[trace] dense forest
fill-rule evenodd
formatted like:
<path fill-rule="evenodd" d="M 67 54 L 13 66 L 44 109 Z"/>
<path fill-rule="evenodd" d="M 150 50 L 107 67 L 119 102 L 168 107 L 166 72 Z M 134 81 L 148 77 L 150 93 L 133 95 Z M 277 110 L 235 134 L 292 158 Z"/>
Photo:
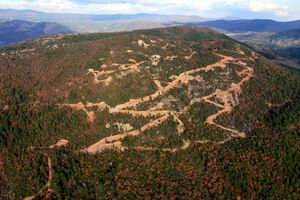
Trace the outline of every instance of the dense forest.
<path fill-rule="evenodd" d="M 246 47 L 223 35 L 206 28 L 174 27 L 168 28 L 109 34 L 94 34 L 42 37 L 19 45 L 0 49 L 0 199 L 21 199 L 34 195 L 34 199 L 298 199 L 300 191 L 300 73 L 276 65 Z"/>

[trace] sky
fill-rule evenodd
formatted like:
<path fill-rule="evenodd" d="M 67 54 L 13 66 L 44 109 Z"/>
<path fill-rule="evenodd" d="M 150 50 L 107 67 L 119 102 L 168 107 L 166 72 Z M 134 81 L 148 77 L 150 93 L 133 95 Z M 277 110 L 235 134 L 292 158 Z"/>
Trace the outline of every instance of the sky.
<path fill-rule="evenodd" d="M 0 8 L 23 9 L 28 9 L 46 12 L 57 13 L 69 13 L 92 14 L 132 14 L 141 13 L 164 14 L 195 15 L 208 18 L 230 18 L 251 19 L 255 18 L 272 19 L 284 21 L 300 19 L 300 0 L 0 0 Z"/>

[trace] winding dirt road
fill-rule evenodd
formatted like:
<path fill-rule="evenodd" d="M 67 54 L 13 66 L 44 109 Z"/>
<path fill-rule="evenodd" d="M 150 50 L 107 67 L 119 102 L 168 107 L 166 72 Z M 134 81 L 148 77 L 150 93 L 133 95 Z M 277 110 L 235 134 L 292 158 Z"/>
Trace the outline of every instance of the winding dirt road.
<path fill-rule="evenodd" d="M 36 198 L 36 197 L 40 195 L 46 190 L 47 190 L 46 195 L 47 196 L 48 194 L 49 196 L 52 191 L 51 189 L 50 189 L 53 176 L 52 171 L 52 162 L 50 156 L 48 154 L 44 154 L 47 156 L 48 164 L 48 180 L 44 187 L 39 190 L 35 195 L 23 198 L 25 199 L 23 200 L 32 200 Z"/>
<path fill-rule="evenodd" d="M 84 152 L 90 153 L 93 154 L 109 149 L 113 149 L 114 148 L 119 150 L 122 151 L 127 148 L 122 145 L 121 140 L 129 136 L 137 136 L 141 134 L 145 131 L 157 126 L 161 124 L 167 120 L 169 116 L 167 115 L 163 115 L 163 116 L 159 118 L 148 123 L 142 127 L 140 129 L 124 133 L 111 136 L 101 139 L 100 141 L 94 144 L 89 147 L 82 150 Z"/>
<path fill-rule="evenodd" d="M 239 137 L 244 138 L 246 137 L 246 133 L 229 128 L 217 123 L 217 118 L 222 115 L 231 113 L 234 107 L 239 103 L 234 101 L 241 92 L 241 86 L 242 86 L 253 77 L 254 70 L 246 65 L 248 64 L 232 57 L 214 53 L 222 59 L 215 63 L 202 68 L 199 68 L 184 72 L 177 76 L 164 87 L 158 87 L 158 90 L 154 93 L 150 95 L 135 99 L 132 99 L 122 104 L 109 108 L 109 113 L 122 113 L 129 114 L 135 117 L 141 116 L 145 117 L 154 116 L 159 116 L 159 118 L 151 121 L 139 129 L 132 131 L 111 136 L 102 139 L 98 142 L 82 150 L 83 152 L 87 152 L 93 154 L 101 152 L 108 149 L 116 149 L 122 151 L 127 148 L 122 145 L 122 141 L 125 137 L 132 136 L 137 136 L 143 133 L 143 132 L 159 125 L 166 121 L 172 115 L 174 120 L 178 125 L 176 130 L 179 134 L 184 132 L 185 128 L 183 123 L 179 118 L 179 113 L 171 110 L 152 110 L 152 108 L 142 111 L 137 111 L 136 107 L 141 104 L 155 99 L 167 93 L 174 88 L 178 87 L 183 84 L 188 84 L 191 80 L 195 80 L 194 74 L 202 71 L 206 72 L 215 70 L 215 68 L 226 68 L 228 63 L 234 63 L 244 67 L 243 71 L 236 72 L 238 76 L 243 77 L 243 79 L 238 83 L 232 83 L 230 88 L 226 90 L 220 90 L 218 89 L 213 93 L 205 97 L 192 99 L 190 105 L 201 102 L 209 103 L 221 109 L 216 113 L 208 117 L 205 123 L 217 127 L 230 133 L 229 137 L 221 141 L 217 142 L 207 140 L 199 141 L 186 141 L 182 147 L 177 149 L 160 149 L 164 151 L 175 152 L 179 150 L 188 148 L 193 143 L 210 143 L 223 144 L 233 138 Z M 147 147 L 136 147 L 137 150 L 155 150 L 155 148 Z M 222 104 L 211 100 L 214 96 L 223 103 Z M 189 108 L 187 106 L 181 114 L 185 113 Z"/>
<path fill-rule="evenodd" d="M 88 122 L 94 123 L 95 115 L 94 111 L 89 111 L 95 107 L 101 112 L 108 107 L 110 114 L 117 113 L 129 114 L 134 117 L 158 117 L 150 121 L 143 126 L 137 129 L 123 133 L 117 133 L 111 136 L 103 138 L 94 144 L 81 150 L 79 152 L 94 154 L 102 152 L 106 150 L 116 150 L 123 151 L 128 148 L 121 143 L 123 139 L 130 136 L 138 136 L 149 130 L 162 124 L 170 118 L 177 124 L 177 134 L 182 134 L 185 130 L 185 124 L 180 120 L 180 116 L 185 114 L 193 104 L 200 103 L 208 103 L 218 108 L 218 112 L 207 117 L 205 124 L 219 128 L 229 133 L 228 137 L 224 140 L 218 141 L 203 140 L 183 141 L 183 145 L 178 148 L 158 148 L 137 146 L 131 148 L 140 151 L 161 151 L 174 153 L 181 150 L 185 150 L 194 144 L 214 144 L 221 145 L 229 141 L 234 138 L 246 138 L 246 133 L 242 132 L 218 123 L 218 118 L 223 115 L 229 114 L 233 111 L 234 107 L 238 105 L 238 95 L 242 92 L 242 88 L 254 75 L 254 70 L 242 61 L 244 58 L 237 59 L 230 56 L 214 53 L 216 55 L 221 58 L 218 62 L 208 65 L 204 67 L 191 70 L 182 73 L 177 76 L 170 77 L 171 82 L 166 83 L 166 86 L 162 86 L 160 80 L 153 80 L 157 87 L 157 91 L 152 94 L 136 99 L 131 99 L 127 102 L 111 107 L 104 102 L 96 103 L 87 102 L 85 105 L 81 102 L 74 104 L 60 104 L 60 106 L 84 111 L 87 115 Z M 178 112 L 171 110 L 164 110 L 164 102 L 160 102 L 147 110 L 137 110 L 137 106 L 146 102 L 152 101 L 166 94 L 173 89 L 181 86 L 190 84 L 191 80 L 200 82 L 204 80 L 198 75 L 194 75 L 200 72 L 206 72 L 213 71 L 217 68 L 226 68 L 229 63 L 233 63 L 243 67 L 244 69 L 235 73 L 242 78 L 240 82 L 231 84 L 229 88 L 225 90 L 216 89 L 212 94 L 199 98 L 191 97 L 189 106 L 186 106 L 182 111 Z M 53 176 L 52 171 L 52 163 L 50 155 L 46 154 L 48 161 L 48 180 L 44 187 L 39 190 L 35 195 L 23 198 L 26 200 L 32 200 L 46 191 L 46 197 L 51 194 L 52 190 L 50 189 Z M 112 81 L 112 75 L 116 70 L 102 71 L 89 70 L 89 73 L 93 75 L 95 84 L 104 83 L 107 85 Z M 130 64 L 115 64 L 121 71 L 130 70 L 137 70 L 145 61 L 137 63 L 135 60 L 129 60 Z M 69 141 L 61 139 L 57 144 L 49 146 L 50 149 L 67 145 Z M 146 49 L 149 45 L 139 39 L 138 44 Z M 187 60 L 191 59 L 196 53 L 192 51 L 191 55 L 183 57 Z M 164 60 L 173 60 L 178 56 L 168 56 Z M 237 52 L 244 56 L 245 53 L 239 48 Z M 158 56 L 155 56 L 154 65 L 158 64 Z M 255 54 L 248 60 L 256 60 Z"/>

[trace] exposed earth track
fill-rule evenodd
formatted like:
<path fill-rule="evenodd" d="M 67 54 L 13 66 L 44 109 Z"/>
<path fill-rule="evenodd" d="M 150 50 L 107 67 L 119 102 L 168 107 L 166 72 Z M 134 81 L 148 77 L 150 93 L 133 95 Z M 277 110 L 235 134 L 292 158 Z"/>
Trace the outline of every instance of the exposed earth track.
<path fill-rule="evenodd" d="M 239 104 L 238 97 L 242 91 L 242 87 L 254 76 L 254 70 L 246 63 L 244 58 L 235 58 L 213 52 L 213 54 L 221 58 L 215 63 L 202 67 L 183 72 L 179 75 L 170 77 L 171 82 L 166 82 L 162 85 L 162 81 L 155 79 L 152 80 L 158 88 L 154 93 L 119 104 L 113 107 L 109 106 L 106 102 L 93 103 L 89 102 L 84 103 L 80 102 L 73 104 L 66 103 L 57 105 L 63 107 L 69 107 L 76 110 L 80 110 L 86 113 L 87 119 L 90 123 L 94 123 L 95 117 L 95 112 L 102 112 L 105 108 L 112 114 L 116 113 L 127 114 L 133 117 L 148 117 L 155 118 L 137 129 L 121 133 L 117 133 L 107 137 L 103 138 L 97 142 L 83 149 L 78 152 L 85 153 L 94 154 L 102 152 L 106 150 L 114 150 L 123 151 L 130 148 L 139 151 L 160 151 L 173 153 L 187 149 L 193 145 L 198 144 L 210 144 L 221 145 L 235 138 L 243 138 L 248 137 L 246 133 L 219 123 L 218 118 L 223 115 L 231 113 L 235 107 Z M 145 133 L 145 131 L 152 129 L 161 125 L 171 118 L 176 124 L 176 131 L 179 136 L 185 132 L 185 124 L 181 121 L 180 117 L 186 114 L 193 104 L 206 103 L 215 106 L 219 111 L 207 117 L 204 123 L 208 126 L 216 127 L 228 133 L 228 136 L 219 141 L 205 140 L 182 140 L 182 147 L 172 148 L 161 148 L 142 146 L 127 147 L 121 142 L 128 137 L 136 137 Z M 144 110 L 138 110 L 138 106 L 147 102 L 155 101 L 167 94 L 174 88 L 179 88 L 183 85 L 189 85 L 191 81 L 203 82 L 203 78 L 198 74 L 201 73 L 213 72 L 218 68 L 222 69 L 227 68 L 229 64 L 234 64 L 244 68 L 239 71 L 235 71 L 236 75 L 242 79 L 237 83 L 231 83 L 227 89 L 217 89 L 212 93 L 206 96 L 200 97 L 190 97 L 189 105 L 178 111 L 163 107 L 166 103 L 163 101 L 156 102 L 156 104 Z M 113 74 L 119 71 L 123 72 L 130 71 L 138 71 L 142 64 L 148 61 L 137 62 L 130 58 L 127 64 L 119 64 L 117 63 L 111 64 L 118 68 L 114 70 L 105 70 L 105 65 L 103 65 L 103 70 L 99 71 L 90 69 L 88 73 L 93 75 L 94 80 L 94 84 L 104 83 L 104 86 L 108 86 L 113 80 Z M 48 161 L 48 180 L 44 187 L 39 190 L 35 195 L 23 198 L 29 200 L 46 193 L 46 197 L 51 194 L 52 190 L 50 189 L 53 176 L 52 171 L 52 163 L 50 155 L 46 154 Z M 156 55 L 151 58 L 152 65 L 157 66 L 160 60 L 172 60 L 178 58 L 178 56 L 168 56 L 162 59 L 160 55 Z M 62 147 L 67 145 L 69 141 L 61 139 L 58 143 L 45 148 L 52 149 Z M 186 60 L 192 59 L 197 53 L 192 51 L 190 55 L 182 57 Z M 140 39 L 139 46 L 147 48 L 149 45 Z M 236 50 L 241 56 L 246 54 L 239 49 Z M 251 57 L 249 60 L 253 61 L 256 57 Z M 131 55 L 134 52 L 130 50 Z"/>
<path fill-rule="evenodd" d="M 202 144 L 206 143 L 223 144 L 232 139 L 233 138 L 246 138 L 246 133 L 234 129 L 218 123 L 218 117 L 225 114 L 229 114 L 233 111 L 234 107 L 238 105 L 238 96 L 242 91 L 241 87 L 254 76 L 254 70 L 246 64 L 243 58 L 235 58 L 214 52 L 212 53 L 221 58 L 218 62 L 202 67 L 183 72 L 177 76 L 172 76 L 172 81 L 166 83 L 164 87 L 161 85 L 159 80 L 153 80 L 157 87 L 157 91 L 149 95 L 140 98 L 132 99 L 124 103 L 111 107 L 106 102 L 94 103 L 88 102 L 84 104 L 81 102 L 74 104 L 58 104 L 61 106 L 84 111 L 87 116 L 87 120 L 91 123 L 93 123 L 95 119 L 95 111 L 90 111 L 90 109 L 95 108 L 100 112 L 107 108 L 111 114 L 116 113 L 128 114 L 134 117 L 158 117 L 138 129 L 122 133 L 117 133 L 103 139 L 79 151 L 93 154 L 102 152 L 103 150 L 114 149 L 122 151 L 128 147 L 123 146 L 122 141 L 125 138 L 131 136 L 138 136 L 142 134 L 147 130 L 151 129 L 160 125 L 172 117 L 173 121 L 177 124 L 177 134 L 182 134 L 185 130 L 185 124 L 181 121 L 179 116 L 183 115 L 196 103 L 208 103 L 218 108 L 219 111 L 207 117 L 205 124 L 219 128 L 230 134 L 226 139 L 219 141 L 202 140 L 188 141 L 184 141 L 184 145 L 180 148 L 174 149 L 165 148 L 159 150 L 173 152 L 187 148 L 192 144 L 198 143 Z M 137 110 L 137 106 L 144 103 L 155 100 L 160 97 L 166 94 L 174 88 L 178 88 L 183 85 L 187 85 L 192 81 L 202 81 L 202 77 L 194 74 L 202 72 L 206 73 L 207 72 L 213 71 L 217 68 L 223 69 L 232 63 L 244 68 L 242 71 L 236 71 L 237 75 L 242 78 L 240 82 L 231 84 L 229 88 L 225 90 L 216 89 L 213 93 L 203 97 L 190 99 L 190 105 L 186 107 L 180 112 L 163 108 L 164 104 L 163 102 L 146 110 Z M 135 70 L 146 61 L 143 61 L 138 63 L 133 60 L 129 60 L 132 64 L 115 64 L 121 70 L 133 69 Z M 99 83 L 98 78 L 102 75 L 114 73 L 114 71 L 95 71 L 90 69 L 88 72 L 94 74 L 95 84 Z M 148 147 L 136 147 L 137 150 L 156 150 L 156 148 Z M 239 48 L 237 52 L 244 56 L 244 54 Z M 190 58 L 197 53 L 193 52 L 188 58 Z M 214 99 L 218 99 L 217 103 Z"/>
<path fill-rule="evenodd" d="M 234 63 L 245 68 L 244 69 L 236 72 L 238 76 L 243 77 L 239 83 L 232 83 L 230 87 L 226 90 L 220 90 L 218 89 L 213 93 L 205 97 L 192 99 L 190 105 L 203 102 L 212 104 L 213 105 L 220 109 L 217 113 L 207 117 L 206 124 L 209 125 L 214 126 L 230 133 L 229 137 L 221 141 L 197 140 L 199 141 L 186 141 L 183 147 L 176 149 L 160 149 L 164 151 L 175 152 L 181 149 L 186 149 L 193 143 L 208 143 L 223 144 L 233 138 L 245 138 L 247 134 L 217 123 L 218 116 L 231 113 L 233 109 L 238 103 L 234 100 L 233 95 L 237 97 L 242 92 L 241 87 L 254 76 L 254 70 L 246 65 L 247 63 L 229 56 L 213 53 L 222 58 L 220 61 L 202 68 L 195 69 L 184 72 L 177 76 L 164 87 L 158 87 L 158 90 L 152 94 L 142 97 L 143 98 L 132 99 L 127 102 L 109 108 L 109 113 L 123 113 L 131 115 L 135 117 L 141 116 L 146 117 L 152 116 L 153 117 L 158 116 L 160 117 L 146 124 L 141 128 L 128 132 L 116 134 L 102 139 L 98 142 L 82 150 L 82 152 L 85 152 L 93 154 L 101 152 L 110 149 L 114 149 L 122 151 L 127 148 L 122 145 L 122 141 L 125 137 L 132 136 L 138 136 L 147 130 L 160 125 L 165 122 L 171 115 L 178 126 L 176 131 L 180 134 L 184 132 L 185 128 L 184 124 L 179 118 L 179 113 L 171 110 L 153 110 L 153 108 L 141 111 L 136 110 L 137 106 L 143 103 L 154 100 L 159 97 L 167 93 L 171 90 L 183 84 L 188 84 L 191 80 L 195 80 L 194 73 L 214 71 L 217 68 L 226 68 L 228 63 Z M 148 147 L 136 147 L 137 150 L 156 150 L 156 148 Z M 210 100 L 214 97 L 220 100 L 223 104 Z M 190 107 L 186 107 L 180 114 L 184 114 Z"/>
<path fill-rule="evenodd" d="M 24 200 L 30 200 L 34 199 L 38 196 L 42 194 L 46 191 L 46 196 L 49 196 L 52 192 L 51 188 L 50 190 L 52 179 L 53 179 L 52 166 L 52 161 L 49 155 L 47 154 L 45 154 L 47 158 L 48 168 L 48 179 L 44 187 L 39 190 L 36 194 L 28 197 L 25 197 Z"/>
<path fill-rule="evenodd" d="M 209 143 L 222 144 L 233 138 L 246 138 L 246 133 L 218 123 L 218 118 L 222 115 L 229 114 L 233 111 L 234 107 L 238 105 L 238 96 L 242 91 L 241 87 L 253 77 L 255 71 L 244 61 L 244 58 L 236 58 L 218 53 L 211 52 L 221 59 L 215 63 L 202 67 L 183 72 L 179 75 L 170 77 L 171 82 L 164 82 L 165 86 L 162 86 L 160 81 L 156 79 L 153 80 L 158 89 L 152 94 L 130 100 L 124 103 L 111 107 L 106 102 L 94 103 L 88 102 L 84 104 L 81 102 L 74 104 L 58 104 L 61 106 L 83 111 L 87 114 L 87 119 L 90 123 L 94 123 L 95 117 L 95 106 L 99 112 L 107 108 L 111 114 L 118 113 L 127 114 L 133 117 L 155 117 L 156 119 L 151 120 L 146 124 L 139 128 L 134 130 L 122 133 L 117 133 L 104 138 L 80 151 L 93 154 L 109 149 L 114 149 L 122 151 L 127 148 L 122 143 L 123 139 L 130 136 L 138 136 L 142 134 L 146 131 L 162 124 L 170 118 L 177 124 L 176 130 L 179 135 L 185 132 L 185 124 L 181 121 L 180 116 L 184 115 L 189 110 L 191 106 L 197 103 L 207 103 L 219 108 L 218 112 L 208 116 L 204 124 L 216 127 L 230 133 L 226 139 L 219 141 L 202 140 L 190 141 L 184 141 L 183 147 L 175 149 L 162 149 L 160 150 L 174 152 L 181 149 L 185 149 L 194 143 Z M 198 73 L 205 73 L 214 71 L 218 68 L 222 69 L 226 68 L 228 64 L 235 64 L 244 68 L 240 71 L 234 71 L 238 76 L 242 78 L 240 82 L 236 83 L 231 83 L 230 87 L 224 90 L 217 89 L 212 93 L 206 96 L 200 97 L 190 97 L 190 106 L 187 106 L 180 111 L 176 111 L 164 108 L 164 102 L 160 102 L 146 110 L 137 110 L 138 106 L 147 102 L 154 101 L 171 91 L 172 89 L 181 87 L 183 85 L 189 85 L 191 81 L 196 81 L 200 82 L 204 80 Z M 89 69 L 88 73 L 94 75 L 94 83 L 97 84 L 107 80 L 107 76 L 111 77 L 112 74 L 120 71 L 135 70 L 139 70 L 142 64 L 147 62 L 146 60 L 138 62 L 133 59 L 129 59 L 127 64 L 120 64 L 116 63 L 110 64 L 118 68 L 114 70 L 106 70 L 106 64 L 101 66 L 102 71 Z M 151 57 L 147 56 L 150 62 L 156 66 L 161 58 L 161 55 L 154 55 Z M 183 56 L 184 60 L 189 60 L 198 53 L 191 51 L 191 55 Z M 149 147 L 135 147 L 139 150 L 151 150 L 156 149 Z M 138 40 L 139 46 L 147 48 L 144 41 Z M 246 55 L 239 47 L 236 52 L 242 55 Z M 171 57 L 167 56 L 166 61 Z M 103 75 L 104 79 L 99 80 Z"/>

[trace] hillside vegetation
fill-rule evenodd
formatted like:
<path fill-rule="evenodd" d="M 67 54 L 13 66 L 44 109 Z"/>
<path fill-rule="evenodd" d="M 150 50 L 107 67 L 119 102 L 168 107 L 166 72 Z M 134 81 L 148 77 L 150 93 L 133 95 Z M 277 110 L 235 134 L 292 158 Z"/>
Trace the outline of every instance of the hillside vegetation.
<path fill-rule="evenodd" d="M 127 32 L 44 37 L 32 40 L 25 43 L 0 50 L 0 156 L 1 197 L 11 199 L 204 199 L 297 199 L 300 191 L 300 156 L 299 152 L 300 104 L 300 74 L 279 67 L 246 47 L 223 35 L 206 28 L 173 27 L 167 28 Z"/>
<path fill-rule="evenodd" d="M 0 22 L 0 47 L 3 46 L 16 43 L 25 40 L 40 36 L 48 35 L 61 34 L 71 33 L 71 30 L 63 26 L 56 23 L 44 22 L 33 22 L 21 20 L 11 20 L 13 21 L 8 21 Z"/>
<path fill-rule="evenodd" d="M 274 33 L 275 32 L 253 33 L 237 33 L 229 34 L 231 37 L 248 45 L 268 58 L 274 60 L 274 61 L 293 68 L 300 69 L 300 32 L 299 28 L 294 30 Z"/>
<path fill-rule="evenodd" d="M 252 19 L 246 20 L 248 19 L 244 20 L 220 20 L 208 21 L 200 22 L 182 23 L 185 25 L 201 26 L 205 26 L 220 29 L 225 30 L 229 32 L 237 32 L 235 33 L 242 32 L 279 32 L 288 31 L 296 29 L 299 29 L 300 24 L 300 20 L 292 21 L 282 22 L 266 19 Z"/>

